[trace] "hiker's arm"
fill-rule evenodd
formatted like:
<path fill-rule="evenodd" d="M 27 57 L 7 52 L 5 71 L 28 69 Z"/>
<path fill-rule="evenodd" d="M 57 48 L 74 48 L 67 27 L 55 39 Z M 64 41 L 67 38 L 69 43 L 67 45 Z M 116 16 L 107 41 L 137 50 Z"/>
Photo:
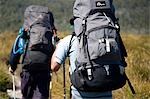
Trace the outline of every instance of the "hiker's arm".
<path fill-rule="evenodd" d="M 55 72 L 58 71 L 61 65 L 62 64 L 63 64 L 67 56 L 68 48 L 68 44 L 69 42 L 67 38 L 65 37 L 64 39 L 60 40 L 60 41 L 57 45 L 55 52 L 54 52 L 52 57 L 51 60 L 51 70 Z"/>
<path fill-rule="evenodd" d="M 57 62 L 58 60 L 55 53 L 57 52 L 55 51 L 51 59 L 51 69 L 53 72 L 57 72 L 59 69 L 61 65 L 62 64 L 60 64 Z"/>

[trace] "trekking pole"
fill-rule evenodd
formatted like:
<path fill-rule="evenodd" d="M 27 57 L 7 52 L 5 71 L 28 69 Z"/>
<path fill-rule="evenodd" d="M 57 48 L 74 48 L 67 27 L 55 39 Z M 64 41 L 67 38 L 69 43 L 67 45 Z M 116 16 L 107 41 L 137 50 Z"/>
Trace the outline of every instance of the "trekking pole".
<path fill-rule="evenodd" d="M 136 94 L 136 93 L 129 79 L 125 73 L 125 75 L 126 79 L 131 90 L 132 94 Z"/>
<path fill-rule="evenodd" d="M 15 88 L 15 76 L 16 75 L 12 74 L 13 86 L 13 99 L 16 99 L 16 95 Z"/>
<path fill-rule="evenodd" d="M 50 73 L 51 78 L 50 83 L 50 99 L 52 99 L 52 70 Z"/>
<path fill-rule="evenodd" d="M 63 83 L 64 95 L 64 99 L 66 99 L 66 85 L 65 81 L 66 83 L 65 72 L 65 61 L 63 64 Z"/>

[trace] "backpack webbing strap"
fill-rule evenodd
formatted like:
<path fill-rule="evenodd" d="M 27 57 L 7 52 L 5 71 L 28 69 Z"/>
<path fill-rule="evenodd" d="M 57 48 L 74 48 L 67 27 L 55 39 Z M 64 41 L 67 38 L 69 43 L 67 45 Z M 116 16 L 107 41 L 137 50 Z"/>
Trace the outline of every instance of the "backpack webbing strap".
<path fill-rule="evenodd" d="M 88 42 L 87 45 L 87 50 L 86 48 L 87 52 L 88 60 L 90 64 L 87 69 L 88 79 L 91 80 L 93 79 L 92 69 L 93 65 L 90 58 L 88 47 Z M 86 40 L 87 40 L 87 39 L 86 38 Z"/>
<path fill-rule="evenodd" d="M 72 41 L 72 40 L 75 35 L 74 31 L 73 34 L 71 36 L 70 43 L 69 41 L 69 46 L 67 54 L 68 57 L 71 52 L 70 51 L 71 47 L 72 43 L 71 45 Z"/>
<path fill-rule="evenodd" d="M 87 51 L 86 50 L 88 49 L 85 48 L 87 43 L 87 36 L 85 34 L 86 30 L 86 26 L 87 18 L 85 18 L 87 17 L 83 18 L 82 23 L 83 30 L 81 34 L 81 38 L 82 37 L 80 41 L 81 43 L 79 44 L 81 44 L 80 47 L 83 47 L 84 51 L 84 57 L 87 58 Z M 81 41 L 81 40 L 82 40 L 83 41 Z"/>
<path fill-rule="evenodd" d="M 80 47 L 83 47 L 84 53 L 84 57 L 87 58 L 88 62 L 89 61 L 88 67 L 86 63 L 85 66 L 87 70 L 88 79 L 91 80 L 93 79 L 92 73 L 92 69 L 93 65 L 91 61 L 88 49 L 87 36 L 87 34 L 85 34 L 87 29 L 85 28 L 87 28 L 86 25 L 87 21 L 87 17 L 85 17 L 84 19 L 83 17 L 82 24 L 83 30 L 81 34 L 81 38 L 82 37 L 80 41 L 81 43 Z M 82 40 L 82 41 L 81 42 L 81 40 Z"/>
<path fill-rule="evenodd" d="M 27 39 L 25 47 L 25 51 L 23 55 L 22 62 L 21 62 L 23 65 L 24 61 L 27 51 L 29 43 L 29 40 Z"/>

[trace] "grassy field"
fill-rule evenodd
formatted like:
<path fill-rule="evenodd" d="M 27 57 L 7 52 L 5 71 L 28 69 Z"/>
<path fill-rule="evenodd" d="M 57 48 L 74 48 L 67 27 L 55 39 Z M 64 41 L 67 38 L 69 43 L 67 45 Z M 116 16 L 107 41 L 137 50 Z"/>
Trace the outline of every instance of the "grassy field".
<path fill-rule="evenodd" d="M 122 37 L 128 53 L 128 57 L 126 59 L 128 65 L 126 69 L 127 74 L 134 87 L 137 94 L 133 96 L 129 88 L 128 84 L 127 84 L 122 88 L 118 90 L 114 91 L 113 90 L 113 95 L 114 99 L 150 99 L 150 35 L 143 35 L 123 34 Z M 7 87 L 10 86 L 10 82 L 11 80 L 8 74 L 8 69 L 5 63 L 9 56 L 9 54 L 12 44 L 13 43 L 16 36 L 16 34 L 12 33 L 3 33 L 5 34 L 0 34 L 0 99 L 6 99 L 8 98 L 5 92 Z M 56 73 L 58 74 L 53 74 L 53 75 L 52 82 L 53 80 L 52 87 L 52 95 L 53 99 L 63 99 L 63 79 L 62 68 Z M 67 79 L 66 85 L 67 97 L 69 97 L 69 84 L 70 86 L 68 72 L 66 72 L 66 81 Z M 59 33 L 58 35 L 62 38 L 64 35 L 64 33 Z M 66 63 L 67 69 L 66 71 L 68 71 L 68 63 Z"/>

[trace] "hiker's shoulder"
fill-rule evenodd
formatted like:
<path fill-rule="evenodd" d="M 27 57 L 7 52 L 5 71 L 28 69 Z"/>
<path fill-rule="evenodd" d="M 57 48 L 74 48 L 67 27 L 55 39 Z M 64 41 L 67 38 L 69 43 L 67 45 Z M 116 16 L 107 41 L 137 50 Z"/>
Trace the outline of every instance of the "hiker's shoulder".
<path fill-rule="evenodd" d="M 72 35 L 68 35 L 62 39 L 61 38 L 61 42 L 70 42 L 70 40 L 75 40 L 76 39 L 75 35 L 72 39 Z"/>

